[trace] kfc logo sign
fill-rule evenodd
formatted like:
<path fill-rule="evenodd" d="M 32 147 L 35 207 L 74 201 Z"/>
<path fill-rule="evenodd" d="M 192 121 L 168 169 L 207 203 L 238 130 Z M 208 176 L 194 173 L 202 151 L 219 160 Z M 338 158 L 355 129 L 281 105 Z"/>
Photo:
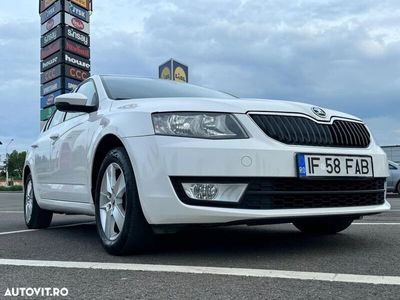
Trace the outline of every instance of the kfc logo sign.
<path fill-rule="evenodd" d="M 83 21 L 78 18 L 71 15 L 67 13 L 65 13 L 65 24 L 76 29 L 81 31 L 87 34 L 90 34 L 90 28 L 89 23 Z"/>
<path fill-rule="evenodd" d="M 90 75 L 89 73 L 83 70 L 70 66 L 66 66 L 65 70 L 65 74 L 66 76 L 77 80 L 82 81 L 86 80 Z"/>
<path fill-rule="evenodd" d="M 71 21 L 71 22 L 75 28 L 82 31 L 85 27 L 83 23 L 83 21 L 81 21 L 81 20 L 77 18 L 73 18 Z"/>
<path fill-rule="evenodd" d="M 90 58 L 90 49 L 86 47 L 71 41 L 67 40 L 65 40 L 65 50 L 86 58 Z"/>
<path fill-rule="evenodd" d="M 42 23 L 41 30 L 41 35 L 43 35 L 47 33 L 47 32 L 51 30 L 55 27 L 59 25 L 61 22 L 61 13 L 59 13 L 53 17 L 43 24 Z"/>

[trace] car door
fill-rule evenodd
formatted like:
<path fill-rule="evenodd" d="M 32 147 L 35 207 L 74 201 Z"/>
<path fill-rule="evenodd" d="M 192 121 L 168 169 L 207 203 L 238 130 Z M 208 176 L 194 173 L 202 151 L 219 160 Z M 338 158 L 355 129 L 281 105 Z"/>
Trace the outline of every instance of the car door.
<path fill-rule="evenodd" d="M 54 196 L 58 200 L 76 202 L 88 202 L 90 199 L 89 163 L 87 155 L 89 144 L 88 131 L 90 114 L 86 113 L 77 113 L 67 112 L 63 125 L 59 127 L 58 138 L 53 144 L 51 158 L 51 167 L 53 171 L 52 177 L 54 189 Z M 92 103 L 97 101 L 97 95 L 94 84 L 92 80 L 88 80 L 78 88 L 77 92 L 83 94 L 88 97 L 88 101 Z"/>
<path fill-rule="evenodd" d="M 393 165 L 389 163 L 389 173 L 390 175 L 387 180 L 387 189 L 390 191 L 394 190 L 395 186 L 394 179 L 394 174 L 397 170 L 397 168 Z"/>
<path fill-rule="evenodd" d="M 54 133 L 57 128 L 63 121 L 65 113 L 59 111 L 55 111 L 55 112 L 44 127 L 42 132 L 38 139 L 32 146 L 34 153 L 34 175 L 36 190 L 40 198 L 45 199 L 51 199 L 50 190 L 51 192 L 51 184 L 52 170 L 50 164 L 52 148 L 52 144 L 55 137 Z"/>

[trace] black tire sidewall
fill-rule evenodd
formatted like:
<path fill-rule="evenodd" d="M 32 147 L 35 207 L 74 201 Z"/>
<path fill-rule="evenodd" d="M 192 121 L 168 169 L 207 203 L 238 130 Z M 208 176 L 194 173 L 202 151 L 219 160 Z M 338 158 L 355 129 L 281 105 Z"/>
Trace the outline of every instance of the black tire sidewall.
<path fill-rule="evenodd" d="M 95 200 L 95 208 L 96 224 L 98 233 L 104 248 L 111 254 L 120 255 L 128 253 L 132 248 L 137 247 L 136 243 L 141 239 L 145 239 L 147 234 L 149 234 L 148 228 L 149 226 L 145 219 L 141 208 L 134 173 L 127 153 L 125 149 L 121 147 L 111 150 L 105 157 L 99 171 L 96 185 Z M 114 240 L 110 240 L 106 237 L 101 225 L 100 216 L 99 211 L 100 213 L 100 192 L 102 180 L 107 167 L 112 163 L 118 164 L 124 174 L 126 186 L 126 195 L 125 222 L 122 230 L 118 237 Z"/>
<path fill-rule="evenodd" d="M 53 213 L 49 211 L 43 209 L 38 205 L 35 194 L 33 179 L 31 174 L 29 174 L 26 179 L 24 185 L 24 208 L 23 206 L 24 212 L 24 220 L 27 227 L 31 229 L 38 229 L 45 228 L 49 227 L 52 219 Z M 26 199 L 27 187 L 29 182 L 32 182 L 32 208 L 31 217 L 28 223 L 26 217 Z"/>

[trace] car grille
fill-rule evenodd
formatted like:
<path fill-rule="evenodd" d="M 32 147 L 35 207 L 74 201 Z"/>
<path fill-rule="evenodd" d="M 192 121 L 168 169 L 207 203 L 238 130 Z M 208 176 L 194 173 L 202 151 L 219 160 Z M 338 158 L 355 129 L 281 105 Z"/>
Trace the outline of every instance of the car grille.
<path fill-rule="evenodd" d="M 298 145 L 323 146 L 328 147 L 343 147 L 366 148 L 370 143 L 370 135 L 365 125 L 357 122 L 341 120 L 336 120 L 331 124 L 322 124 L 305 117 L 295 116 L 272 115 L 256 114 L 250 114 L 250 116 L 261 129 L 270 137 L 285 144 Z"/>
<path fill-rule="evenodd" d="M 198 178 L 182 177 L 172 177 L 171 179 L 178 196 L 182 202 L 191 205 L 226 207 L 233 207 L 247 209 L 284 209 L 317 208 L 346 207 L 378 205 L 383 204 L 385 199 L 385 178 L 351 179 L 310 179 L 288 178 L 236 178 L 202 177 Z M 204 182 L 227 183 L 248 183 L 248 186 L 239 203 L 228 203 L 208 201 L 198 201 L 188 198 L 182 188 L 181 182 Z"/>

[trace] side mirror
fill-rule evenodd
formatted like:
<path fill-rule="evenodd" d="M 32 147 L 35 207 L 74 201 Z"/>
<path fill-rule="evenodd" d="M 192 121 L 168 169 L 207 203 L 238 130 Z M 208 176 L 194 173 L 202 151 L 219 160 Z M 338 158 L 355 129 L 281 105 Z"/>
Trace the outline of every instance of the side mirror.
<path fill-rule="evenodd" d="M 65 112 L 84 112 L 89 113 L 97 110 L 97 107 L 93 105 L 90 105 L 86 102 L 88 102 L 88 98 L 84 95 L 79 93 L 68 93 L 56 97 L 55 100 L 55 105 L 57 109 L 57 110 Z"/>

